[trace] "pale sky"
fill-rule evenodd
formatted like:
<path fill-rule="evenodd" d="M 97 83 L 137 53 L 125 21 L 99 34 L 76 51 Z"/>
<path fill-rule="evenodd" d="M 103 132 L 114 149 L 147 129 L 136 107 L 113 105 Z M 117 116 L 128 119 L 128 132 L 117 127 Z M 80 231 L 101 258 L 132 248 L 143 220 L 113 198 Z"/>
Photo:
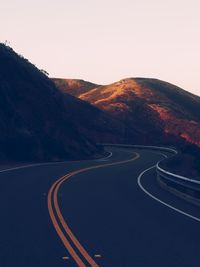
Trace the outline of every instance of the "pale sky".
<path fill-rule="evenodd" d="M 127 77 L 149 77 L 158 78 L 175 84 L 200 96 L 200 0 L 87 0 L 0 0 L 0 42 L 8 40 L 10 44 L 18 53 L 22 54 L 38 67 L 44 69 L 49 72 L 51 77 L 78 78 L 101 84 L 111 83 Z"/>

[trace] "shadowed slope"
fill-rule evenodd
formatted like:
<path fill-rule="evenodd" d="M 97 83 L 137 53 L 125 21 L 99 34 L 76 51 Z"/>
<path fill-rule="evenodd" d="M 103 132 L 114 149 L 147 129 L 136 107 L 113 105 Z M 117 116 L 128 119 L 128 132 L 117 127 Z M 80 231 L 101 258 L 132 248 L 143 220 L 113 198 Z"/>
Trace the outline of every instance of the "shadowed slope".
<path fill-rule="evenodd" d="M 80 132 L 83 133 L 91 139 L 98 143 L 103 143 L 107 142 L 111 143 L 122 142 L 129 143 L 130 138 L 135 139 L 139 135 L 138 131 L 132 131 L 122 122 L 112 116 L 108 113 L 89 103 L 80 99 L 76 98 L 72 95 L 70 95 L 63 90 L 63 87 L 56 86 L 60 89 L 64 96 L 65 104 L 68 109 L 67 116 L 71 118 L 75 123 Z M 76 87 L 72 89 L 76 91 Z"/>
<path fill-rule="evenodd" d="M 188 142 L 200 146 L 200 121 L 199 117 L 200 111 L 200 98 L 191 94 L 176 86 L 156 79 L 138 78 L 130 78 L 108 85 L 85 89 L 85 92 L 79 93 L 78 89 L 76 90 L 76 94 L 79 98 L 88 102 L 109 113 L 113 118 L 117 119 L 129 128 L 133 132 L 135 131 L 141 134 L 134 139 L 128 141 L 130 142 L 152 144 L 174 144 Z"/>
<path fill-rule="evenodd" d="M 15 53 L 10 47 L 0 44 L 0 148 L 0 158 L 7 160 L 53 160 L 71 158 L 85 158 L 91 156 L 98 151 L 93 141 L 87 138 L 83 134 L 79 132 L 73 120 L 68 115 L 68 108 L 61 93 L 57 89 L 52 81 L 27 60 Z M 73 102 L 78 105 L 76 99 L 72 99 L 69 95 L 69 103 L 73 106 Z"/>

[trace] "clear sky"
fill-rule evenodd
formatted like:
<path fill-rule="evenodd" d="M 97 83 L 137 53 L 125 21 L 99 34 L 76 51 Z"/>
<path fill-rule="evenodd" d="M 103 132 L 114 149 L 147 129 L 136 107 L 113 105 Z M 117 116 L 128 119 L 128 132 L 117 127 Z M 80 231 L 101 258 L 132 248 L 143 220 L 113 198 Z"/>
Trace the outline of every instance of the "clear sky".
<path fill-rule="evenodd" d="M 128 77 L 153 77 L 168 81 L 194 93 L 200 95 L 200 0 L 194 0 L 76 0 L 0 0 L 0 42 L 8 40 L 13 48 L 18 52 L 22 54 L 40 68 L 44 69 L 49 72 L 50 76 L 66 78 L 79 78 L 102 84 L 110 83 Z"/>

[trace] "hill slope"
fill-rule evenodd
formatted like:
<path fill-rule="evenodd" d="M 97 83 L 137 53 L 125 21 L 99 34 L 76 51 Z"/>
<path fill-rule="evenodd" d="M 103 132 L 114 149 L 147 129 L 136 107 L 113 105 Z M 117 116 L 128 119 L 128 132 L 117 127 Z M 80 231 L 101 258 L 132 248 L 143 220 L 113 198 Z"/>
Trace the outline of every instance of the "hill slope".
<path fill-rule="evenodd" d="M 99 85 L 88 82 L 83 80 L 73 79 L 64 79 L 52 78 L 52 81 L 56 84 L 58 88 L 61 88 L 64 93 L 68 93 L 76 97 L 77 97 L 81 94 L 85 93 L 90 90 L 99 86 Z"/>
<path fill-rule="evenodd" d="M 74 90 L 79 98 L 88 102 L 106 112 L 114 118 L 117 119 L 129 128 L 132 132 L 136 131 L 140 133 L 135 139 L 130 139 L 129 143 L 158 144 L 179 144 L 186 142 L 200 146 L 200 98 L 191 94 L 176 86 L 156 79 L 138 78 L 130 78 L 105 86 L 98 86 L 95 88 L 91 88 L 85 89 L 85 92 L 78 93 L 78 89 Z"/>
<path fill-rule="evenodd" d="M 66 89 L 62 87 L 62 83 L 56 84 L 57 86 L 62 93 L 64 97 L 64 101 L 69 113 L 66 114 L 66 116 L 73 120 L 77 128 L 80 132 L 96 142 L 97 143 L 106 143 L 129 142 L 130 138 L 136 138 L 137 134 L 137 131 L 132 131 L 122 122 L 112 116 L 106 112 L 91 104 L 66 93 Z M 73 93 L 76 91 L 76 87 L 72 87 Z M 63 83 L 65 84 L 66 79 Z M 75 84 L 77 81 L 75 79 Z M 78 89 L 80 93 L 80 89 L 78 88 Z"/>
<path fill-rule="evenodd" d="M 87 138 L 84 134 L 79 132 L 76 125 L 69 115 L 69 109 L 66 104 L 66 98 L 72 107 L 73 104 L 78 107 L 80 101 L 70 96 L 65 95 L 65 99 L 50 79 L 25 59 L 14 52 L 10 47 L 0 44 L 0 160 L 53 160 L 74 158 L 86 158 L 93 155 L 99 151 L 92 139 Z"/>

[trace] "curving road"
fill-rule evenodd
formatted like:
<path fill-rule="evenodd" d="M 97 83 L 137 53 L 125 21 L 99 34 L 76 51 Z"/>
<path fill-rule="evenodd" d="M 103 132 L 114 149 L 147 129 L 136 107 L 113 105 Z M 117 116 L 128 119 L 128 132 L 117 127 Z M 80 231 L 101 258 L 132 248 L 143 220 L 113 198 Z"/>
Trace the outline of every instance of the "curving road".
<path fill-rule="evenodd" d="M 0 267 L 59 267 L 65 266 L 120 267 L 195 267 L 199 265 L 200 242 L 200 212 L 199 208 L 180 199 L 161 189 L 156 182 L 155 164 L 166 156 L 167 152 L 141 149 L 116 148 L 108 148 L 112 153 L 109 157 L 99 160 L 56 163 L 39 165 L 13 169 L 0 172 L 0 209 L 1 213 L 0 226 Z"/>

